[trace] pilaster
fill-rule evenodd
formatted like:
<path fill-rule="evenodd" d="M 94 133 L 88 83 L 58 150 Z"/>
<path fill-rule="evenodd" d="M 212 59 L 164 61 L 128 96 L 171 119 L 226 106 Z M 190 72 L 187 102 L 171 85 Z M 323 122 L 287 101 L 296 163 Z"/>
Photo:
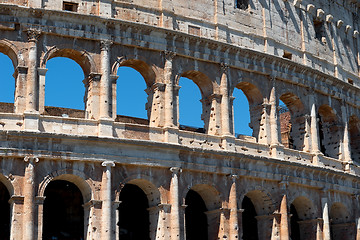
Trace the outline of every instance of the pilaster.
<path fill-rule="evenodd" d="M 102 164 L 103 167 L 105 167 L 103 174 L 102 181 L 102 226 L 101 224 L 102 235 L 101 239 L 107 240 L 111 240 L 112 238 L 112 219 L 113 221 L 112 214 L 112 190 L 112 185 L 111 168 L 115 166 L 115 163 L 112 161 L 104 161 Z"/>
<path fill-rule="evenodd" d="M 100 119 L 111 119 L 112 115 L 111 110 L 112 97 L 111 96 L 111 79 L 110 75 L 111 71 L 110 66 L 110 52 L 111 46 L 113 42 L 109 40 L 101 40 L 100 42 L 101 56 L 101 69 L 100 92 Z"/>
<path fill-rule="evenodd" d="M 330 224 L 329 211 L 328 200 L 328 196 L 327 198 L 328 193 L 327 189 L 323 189 L 320 193 L 321 197 L 322 217 L 323 221 L 323 230 L 322 228 L 323 236 L 323 240 L 329 240 L 331 239 L 330 230 Z"/>
<path fill-rule="evenodd" d="M 43 68 L 37 68 L 39 79 L 39 113 L 42 114 L 45 112 L 45 83 L 46 85 L 45 77 L 48 70 L 49 69 Z"/>
<path fill-rule="evenodd" d="M 27 29 L 26 31 L 28 38 L 28 64 L 27 83 L 26 106 L 26 111 L 32 113 L 38 111 L 38 105 L 39 87 L 37 70 L 38 62 L 38 51 L 37 46 L 38 40 L 41 34 L 41 31 L 36 29 Z"/>
<path fill-rule="evenodd" d="M 289 228 L 289 218 L 287 206 L 287 192 L 288 182 L 285 180 L 284 180 L 279 183 L 279 184 L 281 191 L 282 194 L 280 206 L 280 240 L 288 240 L 290 239 Z"/>
<path fill-rule="evenodd" d="M 13 75 L 13 76 L 15 80 L 16 87 L 15 88 L 14 109 L 14 113 L 22 114 L 25 111 L 26 107 L 26 94 L 27 96 L 26 90 L 27 92 L 26 84 L 27 84 L 26 80 L 27 76 L 28 68 L 27 66 L 17 66 Z"/>
<path fill-rule="evenodd" d="M 24 197 L 23 220 L 23 225 L 24 229 L 23 234 L 23 238 L 21 239 L 28 240 L 34 240 L 35 238 L 34 232 L 35 220 L 35 196 L 35 163 L 39 162 L 38 158 L 31 156 L 27 156 L 23 159 L 26 164 L 24 176 Z"/>
<path fill-rule="evenodd" d="M 228 70 L 229 72 L 229 67 L 226 63 L 221 63 L 220 67 L 221 69 L 221 83 L 220 87 L 221 97 L 221 125 L 222 135 L 225 136 L 231 136 L 230 127 L 232 124 L 229 122 L 233 119 L 230 118 L 231 114 L 230 115 L 229 100 L 228 77 L 229 75 Z"/>
<path fill-rule="evenodd" d="M 99 73 L 90 73 L 83 81 L 85 88 L 86 89 L 84 103 L 85 101 L 85 118 L 88 119 L 97 119 L 99 115 L 99 104 L 98 106 L 100 95 L 100 80 L 102 75 Z"/>
<path fill-rule="evenodd" d="M 169 169 L 172 173 L 172 177 L 170 185 L 170 191 L 171 213 L 171 231 L 170 229 L 171 235 L 171 240 L 178 240 L 183 239 L 184 230 L 181 230 L 180 223 L 180 207 L 179 190 L 179 186 L 178 177 L 182 170 L 178 167 L 173 167 Z"/>
<path fill-rule="evenodd" d="M 20 196 L 14 195 L 9 199 L 10 208 L 11 210 L 11 224 L 10 235 L 10 239 L 22 239 L 23 237 L 24 227 L 21 223 L 22 214 L 24 209 L 24 196 Z"/>
<path fill-rule="evenodd" d="M 238 216 L 237 196 L 237 189 L 236 180 L 238 179 L 238 175 L 231 175 L 230 177 L 232 182 L 230 190 L 229 199 L 229 207 L 230 211 L 229 222 L 229 239 L 231 240 L 235 240 L 239 239 L 239 228 L 238 221 L 239 223 Z"/>

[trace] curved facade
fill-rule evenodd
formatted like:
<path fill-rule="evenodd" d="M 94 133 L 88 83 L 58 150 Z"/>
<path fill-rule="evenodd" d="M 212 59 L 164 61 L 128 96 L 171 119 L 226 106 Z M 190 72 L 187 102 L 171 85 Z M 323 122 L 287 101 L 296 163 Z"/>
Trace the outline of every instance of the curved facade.
<path fill-rule="evenodd" d="M 269 239 L 273 240 L 304 239 L 328 240 L 360 238 L 359 211 L 360 169 L 360 119 L 358 1 L 258 0 L 179 2 L 165 0 L 153 1 L 102 0 L 98 1 L 0 0 L 0 52 L 8 56 L 13 63 L 15 88 L 14 104 L 0 104 L 0 212 L 4 213 L 0 222 L 0 239 L 105 239 L 152 239 L 233 239 Z M 84 71 L 85 111 L 44 106 L 47 62 L 54 57 L 64 57 L 74 60 Z M 147 120 L 116 115 L 116 106 L 127 103 L 116 102 L 117 71 L 120 66 L 132 67 L 143 76 L 147 87 Z M 179 80 L 182 76 L 191 79 L 201 91 L 203 130 L 179 126 Z M 236 88 L 242 90 L 249 101 L 251 136 L 234 136 L 233 93 Z M 281 100 L 286 106 L 286 110 L 278 108 Z"/>

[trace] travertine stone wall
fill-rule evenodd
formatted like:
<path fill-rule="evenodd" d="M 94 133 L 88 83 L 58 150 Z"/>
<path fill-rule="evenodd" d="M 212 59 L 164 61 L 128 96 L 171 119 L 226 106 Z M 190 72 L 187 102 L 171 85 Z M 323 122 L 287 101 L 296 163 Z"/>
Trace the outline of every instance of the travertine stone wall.
<path fill-rule="evenodd" d="M 48 183 L 54 180 L 65 180 L 73 183 L 80 189 L 84 202 L 84 239 L 118 239 L 117 212 L 122 188 L 127 184 L 137 185 L 147 195 L 151 239 L 186 239 L 185 199 L 189 189 L 197 192 L 206 203 L 209 239 L 241 239 L 244 230 L 242 226 L 242 203 L 245 196 L 249 198 L 255 207 L 259 239 L 290 239 L 292 209 L 296 209 L 302 239 L 338 239 L 339 235 L 346 239 L 359 238 L 359 191 L 360 187 L 359 132 L 359 97 L 357 1 L 250 1 L 247 10 L 237 9 L 233 1 L 199 1 L 195 2 L 149 1 L 73 1 L 77 6 L 77 12 L 63 11 L 62 1 L 0 1 L 0 52 L 8 56 L 13 63 L 15 88 L 13 111 L 7 105 L 0 114 L 0 180 L 9 191 L 11 215 L 11 239 L 42 239 L 44 193 Z M 44 107 L 47 61 L 56 57 L 70 58 L 80 65 L 84 73 L 84 112 Z M 116 101 L 116 88 L 123 86 L 117 82 L 117 69 L 121 66 L 132 67 L 142 75 L 146 83 L 148 120 L 117 116 L 116 105 L 127 104 Z M 202 95 L 203 119 L 205 132 L 189 128 L 179 129 L 179 81 L 181 77 L 190 78 L 199 88 Z M 249 101 L 252 136 L 234 136 L 233 92 L 235 88 L 242 90 Z M 287 135 L 293 144 L 282 143 L 279 104 L 280 100 L 287 106 L 290 116 Z"/>

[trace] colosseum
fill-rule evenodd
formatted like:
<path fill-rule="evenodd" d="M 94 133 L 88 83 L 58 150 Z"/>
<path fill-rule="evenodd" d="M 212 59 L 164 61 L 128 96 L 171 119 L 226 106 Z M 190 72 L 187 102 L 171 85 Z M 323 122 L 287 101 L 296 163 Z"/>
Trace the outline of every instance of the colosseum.
<path fill-rule="evenodd" d="M 151 0 L 0 0 L 0 51 L 13 63 L 15 88 L 13 104 L 0 104 L 0 240 L 195 240 L 266 240 L 360 240 L 360 43 L 359 28 L 360 0 L 205 0 L 191 1 Z M 56 57 L 68 58 L 80 65 L 84 75 L 84 111 L 45 105 L 45 86 L 48 61 Z M 116 105 L 127 104 L 116 100 L 118 70 L 122 65 L 140 72 L 146 83 L 147 103 L 147 120 L 118 115 Z M 203 129 L 184 127 L 179 124 L 179 80 L 182 76 L 191 80 L 201 91 Z M 234 134 L 234 90 L 242 90 L 249 103 L 251 136 Z M 280 108 L 279 102 L 286 104 L 286 108 Z"/>

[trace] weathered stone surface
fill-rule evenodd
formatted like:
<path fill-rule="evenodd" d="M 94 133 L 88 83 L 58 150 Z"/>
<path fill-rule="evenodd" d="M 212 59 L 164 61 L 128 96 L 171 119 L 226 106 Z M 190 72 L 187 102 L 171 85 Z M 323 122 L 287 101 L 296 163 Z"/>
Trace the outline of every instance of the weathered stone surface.
<path fill-rule="evenodd" d="M 226 1 L 110 0 L 91 1 L 25 0 L 0 0 L 0 52 L 8 56 L 13 64 L 15 85 L 14 104 L 0 104 L 0 180 L 10 197 L 0 201 L 11 210 L 11 217 L 0 230 L 0 239 L 43 239 L 46 210 L 46 189 L 50 182 L 60 180 L 75 184 L 83 199 L 83 239 L 121 239 L 124 229 L 118 209 L 127 201 L 123 194 L 129 185 L 137 186 L 145 196 L 149 239 L 190 239 L 185 214 L 191 207 L 187 197 L 190 190 L 198 194 L 204 203 L 208 239 L 243 239 L 257 231 L 260 239 L 359 239 L 360 146 L 359 111 L 360 102 L 358 1 L 290 0 L 258 1 L 250 0 Z M 67 57 L 78 63 L 84 72 L 85 111 L 44 106 L 47 61 L 55 57 Z M 127 104 L 116 102 L 117 70 L 121 66 L 132 67 L 143 76 L 146 83 L 148 120 L 116 115 L 116 105 Z M 179 77 L 189 78 L 201 89 L 204 127 L 199 129 L 179 125 Z M 233 92 L 235 88 L 241 89 L 249 100 L 251 136 L 235 136 L 233 114 Z M 287 106 L 285 113 L 278 109 L 280 100 Z M 245 200 L 249 198 L 254 208 L 252 214 Z M 251 221 L 256 222 L 248 228 L 242 227 Z"/>

